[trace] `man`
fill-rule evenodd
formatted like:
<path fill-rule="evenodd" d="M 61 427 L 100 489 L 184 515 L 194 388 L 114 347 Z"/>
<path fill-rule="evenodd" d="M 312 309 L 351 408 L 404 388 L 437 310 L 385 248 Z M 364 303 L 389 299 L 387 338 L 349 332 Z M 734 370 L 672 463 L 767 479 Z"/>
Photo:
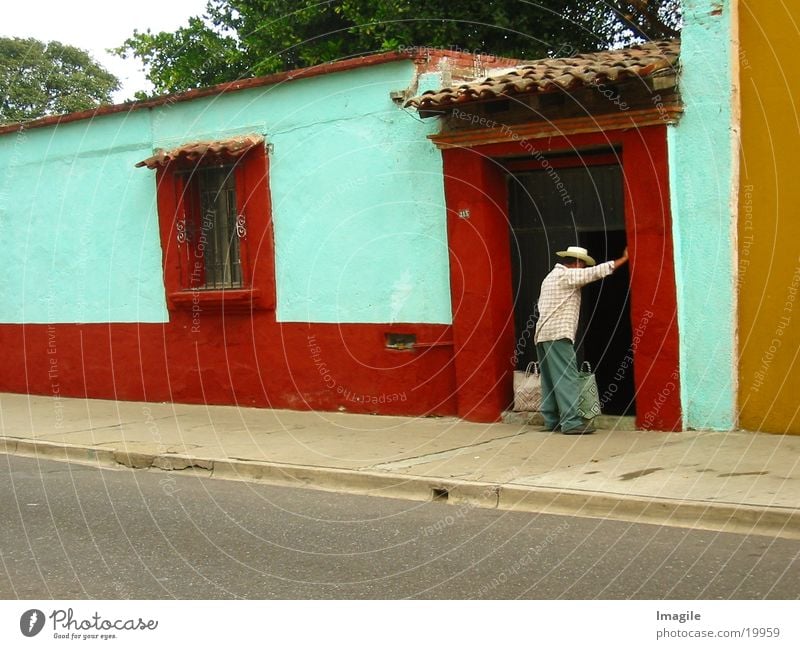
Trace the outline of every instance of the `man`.
<path fill-rule="evenodd" d="M 619 259 L 598 265 L 585 248 L 570 246 L 567 250 L 555 253 L 565 261 L 556 264 L 542 283 L 538 305 L 539 317 L 534 340 L 541 371 L 542 389 L 542 402 L 541 409 L 545 424 L 544 430 L 553 431 L 559 430 L 568 435 L 590 434 L 595 431 L 590 421 L 583 420 L 578 413 L 576 407 L 580 392 L 574 343 L 577 331 L 581 300 L 581 289 L 584 285 L 608 276 L 628 261 L 627 247 Z"/>

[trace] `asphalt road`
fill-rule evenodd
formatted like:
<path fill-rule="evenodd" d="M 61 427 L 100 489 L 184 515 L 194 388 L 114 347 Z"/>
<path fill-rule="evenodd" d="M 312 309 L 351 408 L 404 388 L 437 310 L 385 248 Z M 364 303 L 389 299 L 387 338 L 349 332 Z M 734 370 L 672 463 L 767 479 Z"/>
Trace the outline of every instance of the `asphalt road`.
<path fill-rule="evenodd" d="M 0 598 L 114 599 L 313 598 L 635 599 L 800 598 L 800 541 L 717 533 L 595 519 L 507 512 L 436 503 L 424 503 L 223 481 L 178 473 L 99 469 L 78 465 L 0 455 Z"/>

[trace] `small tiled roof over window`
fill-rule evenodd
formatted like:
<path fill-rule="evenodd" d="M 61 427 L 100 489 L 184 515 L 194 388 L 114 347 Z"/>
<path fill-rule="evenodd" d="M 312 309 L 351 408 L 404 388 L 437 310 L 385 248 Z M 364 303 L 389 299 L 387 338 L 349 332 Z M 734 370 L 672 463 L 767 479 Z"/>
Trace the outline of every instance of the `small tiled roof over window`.
<path fill-rule="evenodd" d="M 612 85 L 629 79 L 650 77 L 661 72 L 674 73 L 679 56 L 680 44 L 679 40 L 652 42 L 627 48 L 586 54 L 578 54 L 572 57 L 537 60 L 483 79 L 434 91 L 428 91 L 407 101 L 405 105 L 416 107 L 422 113 L 432 114 L 463 103 L 506 98 L 513 95 L 573 90 L 593 85 L 606 84 Z"/>
<path fill-rule="evenodd" d="M 171 162 L 179 160 L 194 163 L 201 161 L 208 161 L 215 158 L 239 158 L 254 147 L 264 143 L 264 138 L 259 135 L 248 135 L 224 140 L 187 143 L 169 151 L 159 150 L 152 156 L 137 163 L 136 167 L 147 167 L 151 169 L 167 165 Z"/>

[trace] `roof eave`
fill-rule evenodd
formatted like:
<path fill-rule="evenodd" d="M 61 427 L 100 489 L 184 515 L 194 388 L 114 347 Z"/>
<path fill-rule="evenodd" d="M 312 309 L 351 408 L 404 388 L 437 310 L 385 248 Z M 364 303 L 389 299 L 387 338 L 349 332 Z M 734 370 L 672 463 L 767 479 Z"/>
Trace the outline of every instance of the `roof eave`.
<path fill-rule="evenodd" d="M 104 105 L 91 109 L 60 115 L 55 115 L 0 126 L 0 135 L 15 132 L 91 119 L 102 116 L 153 108 L 196 99 L 249 89 L 273 85 L 371 66 L 406 60 L 410 60 L 418 65 L 428 62 L 433 58 L 452 57 L 464 58 L 464 53 L 432 48 L 401 48 L 396 50 L 345 59 L 243 80 L 222 83 L 207 87 L 155 97 L 147 100 Z"/>

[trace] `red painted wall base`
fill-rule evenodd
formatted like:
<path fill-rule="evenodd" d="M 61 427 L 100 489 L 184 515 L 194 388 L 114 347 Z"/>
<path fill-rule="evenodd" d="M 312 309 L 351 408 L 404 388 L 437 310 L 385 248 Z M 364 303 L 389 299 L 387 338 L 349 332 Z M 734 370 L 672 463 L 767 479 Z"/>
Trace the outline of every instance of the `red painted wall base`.
<path fill-rule="evenodd" d="M 198 325 L 189 311 L 172 312 L 172 322 L 164 324 L 72 324 L 0 325 L 0 346 L 4 351 L 0 391 L 89 398 L 239 405 L 304 410 L 321 410 L 392 415 L 455 415 L 456 409 L 450 326 L 438 325 L 355 325 L 276 323 L 272 312 L 203 314 Z M 386 332 L 415 333 L 419 347 L 410 351 L 386 349 Z"/>

